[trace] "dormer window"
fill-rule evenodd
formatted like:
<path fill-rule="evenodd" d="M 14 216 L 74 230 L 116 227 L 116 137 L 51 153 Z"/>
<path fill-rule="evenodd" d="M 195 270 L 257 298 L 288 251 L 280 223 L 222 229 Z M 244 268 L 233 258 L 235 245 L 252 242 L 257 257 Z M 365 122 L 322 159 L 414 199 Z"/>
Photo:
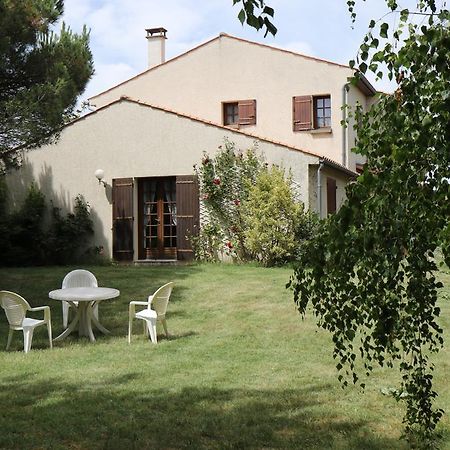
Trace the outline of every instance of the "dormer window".
<path fill-rule="evenodd" d="M 223 124 L 226 126 L 234 127 L 238 128 L 242 126 L 251 125 L 256 125 L 256 100 L 252 99 L 253 100 L 243 100 L 231 102 L 223 102 L 222 104 Z"/>

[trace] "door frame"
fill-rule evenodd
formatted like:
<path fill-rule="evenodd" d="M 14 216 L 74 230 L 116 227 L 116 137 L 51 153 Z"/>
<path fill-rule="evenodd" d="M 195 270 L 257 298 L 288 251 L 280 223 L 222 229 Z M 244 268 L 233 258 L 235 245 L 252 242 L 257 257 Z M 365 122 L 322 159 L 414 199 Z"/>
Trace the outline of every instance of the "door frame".
<path fill-rule="evenodd" d="M 172 181 L 176 187 L 176 176 L 164 176 L 162 177 L 142 177 L 137 179 L 137 207 L 138 237 L 137 241 L 138 249 L 137 255 L 139 260 L 177 259 L 177 247 L 158 247 L 158 250 L 155 250 L 155 254 L 151 256 L 147 253 L 144 247 L 144 213 L 143 202 L 144 190 L 143 188 L 144 182 L 149 182 L 154 181 L 162 183 L 165 181 Z M 164 240 L 164 220 L 160 218 L 160 223 L 158 231 L 158 240 Z M 163 212 L 159 209 L 158 214 L 162 216 Z M 177 200 L 175 197 L 175 205 L 177 204 Z"/>

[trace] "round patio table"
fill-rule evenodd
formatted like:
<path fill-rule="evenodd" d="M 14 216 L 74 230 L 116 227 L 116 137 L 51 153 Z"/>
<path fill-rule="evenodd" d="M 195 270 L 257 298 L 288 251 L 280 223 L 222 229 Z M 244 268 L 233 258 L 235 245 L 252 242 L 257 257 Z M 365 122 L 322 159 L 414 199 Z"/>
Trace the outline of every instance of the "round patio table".
<path fill-rule="evenodd" d="M 95 342 L 95 338 L 92 327 L 92 324 L 104 334 L 111 334 L 99 321 L 93 314 L 93 309 L 95 305 L 102 301 L 118 297 L 121 291 L 113 288 L 99 287 L 74 287 L 54 290 L 48 293 L 50 299 L 69 302 L 76 310 L 76 315 L 66 330 L 54 339 L 55 342 L 63 339 L 72 333 L 78 325 L 78 332 L 79 336 L 88 336 L 91 342 Z"/>

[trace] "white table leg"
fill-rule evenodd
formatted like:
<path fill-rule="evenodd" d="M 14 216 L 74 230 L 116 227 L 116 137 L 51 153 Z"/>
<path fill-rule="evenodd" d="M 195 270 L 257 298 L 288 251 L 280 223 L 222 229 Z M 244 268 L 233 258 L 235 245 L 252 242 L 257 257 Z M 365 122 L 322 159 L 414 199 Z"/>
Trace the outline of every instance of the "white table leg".
<path fill-rule="evenodd" d="M 104 327 L 95 316 L 93 313 L 95 305 L 99 302 L 93 302 L 92 306 L 91 310 L 92 309 L 91 319 L 94 326 L 104 334 L 108 335 L 112 333 Z"/>
<path fill-rule="evenodd" d="M 90 338 L 91 342 L 95 342 L 95 337 L 93 333 L 91 324 L 92 316 L 92 308 L 90 302 L 79 302 L 80 317 L 79 332 L 79 336 L 86 336 Z"/>
<path fill-rule="evenodd" d="M 76 314 L 75 317 L 66 330 L 54 339 L 53 340 L 53 341 L 57 341 L 61 340 L 65 338 L 74 331 L 80 319 L 80 308 L 74 306 L 76 310 Z"/>

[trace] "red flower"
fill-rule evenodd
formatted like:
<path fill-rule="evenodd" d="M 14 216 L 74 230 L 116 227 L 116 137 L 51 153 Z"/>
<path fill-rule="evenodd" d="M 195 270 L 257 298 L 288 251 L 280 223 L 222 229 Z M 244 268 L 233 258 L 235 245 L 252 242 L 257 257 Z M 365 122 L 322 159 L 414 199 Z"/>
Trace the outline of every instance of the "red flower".
<path fill-rule="evenodd" d="M 232 242 L 228 241 L 227 241 L 226 245 L 229 249 L 233 248 L 233 246 Z"/>
<path fill-rule="evenodd" d="M 234 202 L 235 205 L 238 206 L 239 206 L 241 202 L 240 201 L 239 199 L 235 199 Z"/>
<path fill-rule="evenodd" d="M 213 179 L 213 183 L 216 185 L 220 185 L 221 181 L 220 178 L 217 177 Z"/>

